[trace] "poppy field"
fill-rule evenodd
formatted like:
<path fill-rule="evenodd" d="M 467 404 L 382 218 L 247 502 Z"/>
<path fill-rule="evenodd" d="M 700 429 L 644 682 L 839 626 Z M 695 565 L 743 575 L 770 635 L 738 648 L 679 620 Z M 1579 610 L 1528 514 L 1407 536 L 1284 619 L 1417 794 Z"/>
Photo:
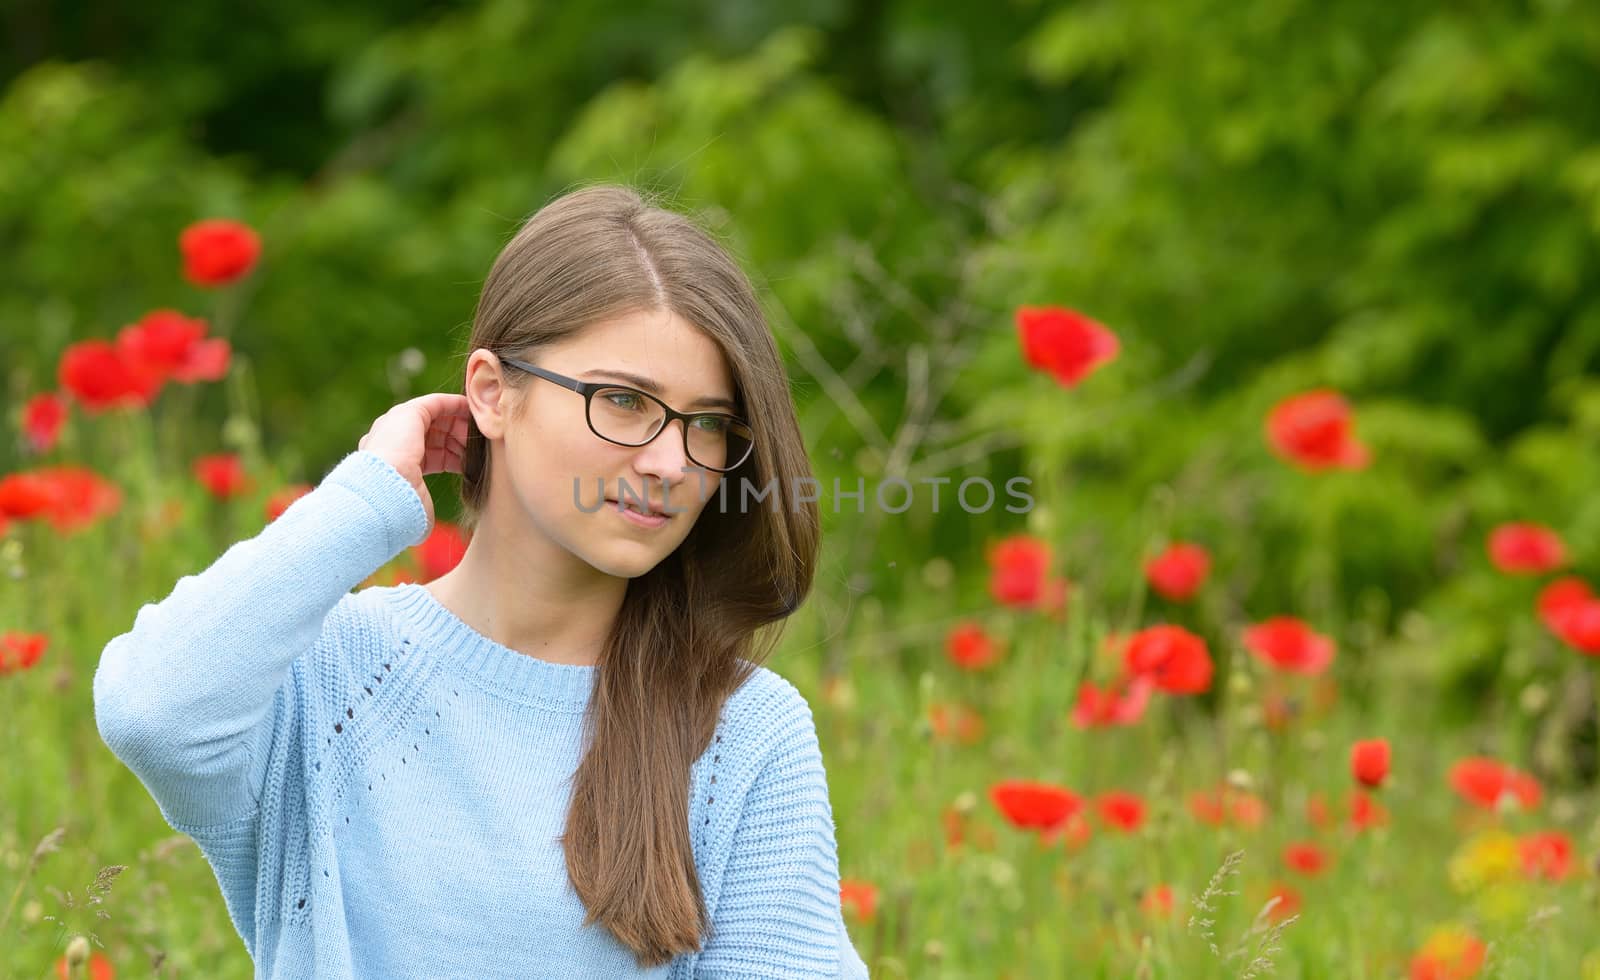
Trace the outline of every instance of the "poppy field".
<path fill-rule="evenodd" d="M 875 654 L 870 633 L 846 638 L 845 670 L 832 673 L 815 653 L 827 616 L 802 611 L 776 665 L 812 702 L 832 782 L 847 922 L 875 976 L 1243 976 L 1464 978 L 1598 975 L 1595 770 L 1600 606 L 1557 528 L 1529 517 L 1492 526 L 1465 571 L 1512 598 L 1503 641 L 1525 647 L 1552 679 L 1530 683 L 1498 713 L 1557 717 L 1561 725 L 1449 724 L 1403 658 L 1348 621 L 1341 630 L 1300 608 L 1244 610 L 1206 540 L 1160 538 L 1138 557 L 1133 606 L 1110 608 L 1068 572 L 1050 535 L 1023 529 L 988 540 L 970 590 L 934 558 L 918 572 L 955 616 L 934 614 L 908 659 Z M 8 976 L 248 976 L 248 965 L 200 852 L 167 828 L 144 791 L 97 740 L 87 686 L 101 645 L 178 570 L 202 568 L 227 542 L 272 520 L 311 484 L 287 480 L 257 447 L 172 459 L 189 442 L 186 395 L 242 382 L 227 339 L 212 335 L 209 319 L 159 307 L 111 337 L 83 339 L 62 351 L 53 388 L 35 393 L 14 411 L 31 463 L 0 477 L 0 550 L 9 576 L 0 646 L 6 768 L 4 867 L 11 881 L 0 917 Z M 1260 420 L 1261 453 L 1309 495 L 1318 481 L 1359 481 L 1378 455 L 1363 439 L 1359 408 L 1330 387 L 1285 396 Z M 1066 306 L 1022 306 L 1011 317 L 1017 376 L 1043 379 L 1049 397 L 1069 400 L 1123 360 L 1116 331 Z M 205 219 L 178 236 L 183 277 L 218 295 L 251 274 L 261 248 L 258 233 L 238 221 Z M 373 574 L 367 585 L 429 580 L 458 561 L 467 540 L 443 519 L 428 539 Z M 115 558 L 91 587 L 79 570 Z"/>
<path fill-rule="evenodd" d="M 576 4 L 283 1 L 219 18 L 206 6 L 81 3 L 82 16 L 9 17 L 0 57 L 0 363 L 0 978 L 250 977 L 252 968 L 207 862 L 100 740 L 90 686 L 102 649 L 140 610 L 284 513 L 393 405 L 428 391 L 461 391 L 471 317 L 487 269 L 523 217 L 585 182 L 624 182 L 699 220 L 751 276 L 782 357 L 819 488 L 823 544 L 815 581 L 768 664 L 808 698 L 830 782 L 845 923 L 873 978 L 1296 978 L 1300 980 L 1600 980 L 1600 158 L 1600 7 L 1557 0 L 1486 0 L 1468 6 L 1357 0 L 1054 4 Z M 425 582 L 451 569 L 466 549 L 454 475 L 429 476 L 435 530 L 362 584 Z"/>

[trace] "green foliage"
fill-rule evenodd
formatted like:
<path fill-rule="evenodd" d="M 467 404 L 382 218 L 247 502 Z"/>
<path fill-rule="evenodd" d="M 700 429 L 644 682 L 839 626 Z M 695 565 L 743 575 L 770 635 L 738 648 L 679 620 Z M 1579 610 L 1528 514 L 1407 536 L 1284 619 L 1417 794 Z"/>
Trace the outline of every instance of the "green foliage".
<path fill-rule="evenodd" d="M 409 3 L 284 6 L 247 14 L 87 4 L 31 28 L 45 45 L 0 66 L 0 235 L 7 266 L 0 307 L 6 405 L 54 388 L 61 350 L 168 306 L 209 320 L 239 359 L 231 382 L 162 398 L 150 425 L 73 418 L 59 455 L 106 471 L 135 493 L 124 521 L 49 559 L 46 593 L 0 596 L 0 621 L 63 635 L 62 703 L 0 699 L 0 714 L 57 737 L 20 739 L 16 769 L 71 777 L 0 780 L 0 811 L 22 814 L 0 852 L 20 854 L 65 816 L 140 797 L 82 735 L 86 684 L 97 651 L 145 599 L 255 527 L 256 514 L 214 509 L 161 549 L 146 549 L 134 522 L 169 495 L 202 505 L 184 465 L 199 453 L 242 447 L 273 486 L 323 473 L 389 405 L 427 390 L 459 390 L 476 291 L 502 243 L 540 205 L 579 182 L 630 182 L 703 221 L 757 281 L 790 374 L 823 500 L 825 562 L 785 660 L 814 697 L 847 668 L 856 698 L 820 711 L 847 874 L 884 881 L 889 922 L 861 944 L 883 975 L 1036 975 L 1089 960 L 1090 939 L 1053 916 L 1062 901 L 1100 901 L 1107 935 L 1137 942 L 1122 893 L 1159 876 L 1200 888 L 1226 852 L 1216 840 L 1183 835 L 1111 850 L 1056 882 L 1018 844 L 991 859 L 906 870 L 939 809 L 1002 773 L 1056 774 L 1091 785 L 1242 767 L 1266 773 L 1292 803 L 1339 767 L 1304 746 L 1388 730 L 1409 737 L 1431 784 L 1400 789 L 1415 818 L 1383 845 L 1394 868 L 1441 863 L 1439 773 L 1452 753 L 1481 750 L 1527 759 L 1561 794 L 1588 794 L 1597 769 L 1586 665 L 1541 630 L 1531 611 L 1538 583 L 1496 573 L 1483 546 L 1495 524 L 1536 519 L 1559 530 L 1582 577 L 1600 569 L 1600 105 L 1593 97 L 1600 11 L 1572 0 L 1493 0 L 1457 6 L 1383 0 L 1032 4 L 844 3 Z M 1089 637 L 1167 620 L 1197 630 L 1220 659 L 1219 689 L 1147 733 L 1115 734 L 1093 752 L 1062 722 L 1077 678 L 1097 675 Z M 1301 615 L 1337 638 L 1345 713 L 1288 746 L 1239 729 L 1230 677 L 1253 683 L 1239 628 L 1273 614 Z M 1301 975 L 1394 976 L 1425 925 L 1457 911 L 1427 875 L 1350 873 L 1323 895 L 1404 889 L 1395 917 L 1345 912 L 1285 936 Z M 130 929 L 185 970 L 244 975 L 199 855 L 178 852 L 145 907 L 174 908 L 173 923 L 146 916 Z M 1270 453 L 1262 422 L 1281 398 L 1320 386 L 1344 392 L 1374 463 L 1358 473 L 1303 474 Z M 1080 604 L 1064 630 L 997 612 L 986 592 L 985 545 L 1022 529 L 1046 537 Z M 1022 364 L 1014 315 L 1020 305 L 1068 305 L 1108 325 L 1122 342 L 1118 359 L 1070 390 Z M 201 291 L 178 276 L 177 232 L 204 216 L 233 216 L 261 232 L 265 254 L 250 280 L 228 291 Z M 1147 594 L 1142 560 L 1175 539 L 1204 543 L 1216 562 L 1208 597 L 1189 607 Z M 1018 645 L 1005 683 L 952 675 L 939 656 L 945 628 L 962 617 L 981 620 Z M 981 753 L 921 742 L 934 693 L 983 703 L 997 729 Z M 75 871 L 149 847 L 160 817 L 143 811 L 129 821 L 96 821 Z M 956 507 L 953 488 L 970 477 L 1030 479 L 1031 512 Z M 1168 932 L 1139 954 L 1156 975 L 1210 976 L 1204 947 Z M 1574 931 L 1538 974 L 1529 945 L 1506 931 L 1504 976 L 1571 975 L 1584 949 Z M 911 510 L 885 515 L 872 489 L 896 475 L 918 486 Z M 16 437 L 0 445 L 0 475 L 35 464 Z M 831 492 L 866 480 L 865 514 Z M 1109 956 L 1088 969 L 1125 976 L 1131 960 Z M 455 500 L 435 481 L 440 519 L 452 520 Z M 948 478 L 937 514 L 925 479 Z M 1244 861 L 1257 886 L 1270 854 Z"/>

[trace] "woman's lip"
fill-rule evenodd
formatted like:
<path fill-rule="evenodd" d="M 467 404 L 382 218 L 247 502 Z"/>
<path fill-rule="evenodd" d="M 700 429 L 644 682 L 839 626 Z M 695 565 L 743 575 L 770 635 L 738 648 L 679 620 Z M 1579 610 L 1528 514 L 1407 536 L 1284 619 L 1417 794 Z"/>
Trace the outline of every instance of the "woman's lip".
<path fill-rule="evenodd" d="M 674 516 L 674 512 L 670 511 L 652 511 L 647 512 L 649 516 L 659 517 L 669 519 Z M 611 502 L 617 505 L 617 509 L 628 509 L 621 501 L 614 498 L 606 498 L 607 502 Z"/>

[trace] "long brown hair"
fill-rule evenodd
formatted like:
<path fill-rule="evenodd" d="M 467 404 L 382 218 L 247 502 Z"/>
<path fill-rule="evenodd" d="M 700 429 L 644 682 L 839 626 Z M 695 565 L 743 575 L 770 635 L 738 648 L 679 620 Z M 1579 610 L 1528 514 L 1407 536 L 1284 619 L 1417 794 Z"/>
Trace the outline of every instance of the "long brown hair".
<path fill-rule="evenodd" d="M 735 383 L 734 399 L 754 430 L 754 453 L 742 467 L 725 475 L 731 500 L 742 479 L 759 491 L 775 483 L 774 506 L 720 508 L 710 501 L 681 545 L 649 572 L 632 580 L 599 658 L 595 693 L 584 718 L 589 745 L 575 775 L 563 840 L 568 875 L 587 910 L 586 924 L 599 921 L 648 968 L 700 947 L 709 927 L 693 855 L 687 817 L 691 763 L 709 746 L 723 702 L 772 651 L 784 620 L 810 591 L 819 541 L 817 505 L 796 495 L 797 481 L 812 477 L 783 363 L 751 283 L 727 251 L 688 217 L 648 202 L 633 188 L 603 184 L 572 191 L 546 204 L 524 223 L 497 257 L 482 288 L 465 357 L 481 346 L 501 356 L 525 357 L 590 323 L 637 311 L 673 311 L 715 340 L 727 360 Z M 463 528 L 476 527 L 490 487 L 488 443 L 471 422 L 460 486 Z M 509 370 L 504 379 L 518 394 L 512 417 L 519 415 L 530 376 Z"/>

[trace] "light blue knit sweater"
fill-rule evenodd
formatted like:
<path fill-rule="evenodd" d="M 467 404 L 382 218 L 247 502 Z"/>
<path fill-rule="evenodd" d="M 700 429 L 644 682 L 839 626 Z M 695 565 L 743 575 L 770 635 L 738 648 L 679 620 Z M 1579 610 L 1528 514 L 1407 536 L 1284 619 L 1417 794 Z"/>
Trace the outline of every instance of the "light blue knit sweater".
<path fill-rule="evenodd" d="M 350 591 L 428 531 L 419 494 L 390 464 L 371 452 L 355 451 L 253 538 L 233 544 L 204 572 L 180 578 L 167 598 L 139 609 L 131 630 L 108 642 L 93 680 L 96 723 L 106 744 L 142 781 L 173 828 L 194 838 L 210 864 L 259 978 L 794 977 L 867 977 L 841 917 L 835 828 L 810 706 L 788 681 L 762 667 L 727 701 L 713 741 L 693 766 L 688 824 L 712 934 L 701 949 L 648 972 L 599 924 L 583 927 L 584 908 L 570 884 L 559 843 L 581 744 L 581 718 L 598 670 L 524 656 L 476 632 L 415 583 Z"/>

